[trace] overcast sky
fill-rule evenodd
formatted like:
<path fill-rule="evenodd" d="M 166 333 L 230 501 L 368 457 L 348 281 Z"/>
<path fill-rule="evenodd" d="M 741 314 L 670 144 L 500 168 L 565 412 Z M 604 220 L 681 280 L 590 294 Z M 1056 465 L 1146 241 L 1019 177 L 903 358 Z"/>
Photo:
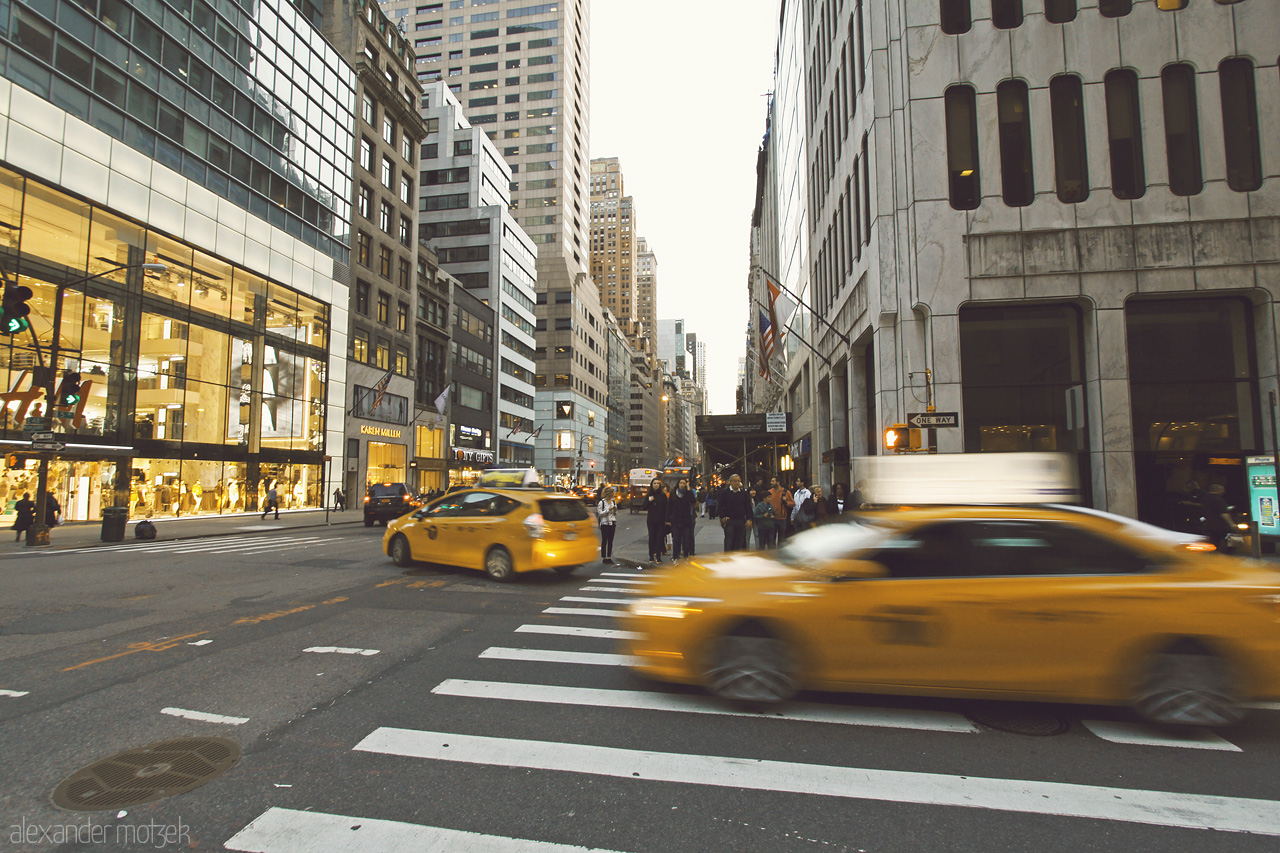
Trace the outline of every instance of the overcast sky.
<path fill-rule="evenodd" d="M 754 200 L 756 155 L 764 132 L 768 92 L 772 89 L 773 60 L 780 0 L 593 0 L 591 7 L 591 157 L 620 157 L 626 193 L 635 199 L 636 236 L 646 238 L 658 261 L 658 319 L 686 319 L 686 328 L 707 343 L 707 382 L 712 414 L 734 413 L 737 359 L 745 354 L 750 218 Z"/>

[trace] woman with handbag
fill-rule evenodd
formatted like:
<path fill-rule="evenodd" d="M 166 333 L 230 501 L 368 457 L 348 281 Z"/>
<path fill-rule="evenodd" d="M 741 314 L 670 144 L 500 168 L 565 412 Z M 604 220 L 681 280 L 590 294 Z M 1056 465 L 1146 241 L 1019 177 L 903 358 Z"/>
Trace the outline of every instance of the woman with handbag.
<path fill-rule="evenodd" d="M 654 478 L 644 499 L 644 507 L 647 514 L 648 544 L 649 553 L 648 562 L 652 564 L 660 564 L 665 550 L 665 538 L 668 526 L 668 498 L 660 478 Z"/>

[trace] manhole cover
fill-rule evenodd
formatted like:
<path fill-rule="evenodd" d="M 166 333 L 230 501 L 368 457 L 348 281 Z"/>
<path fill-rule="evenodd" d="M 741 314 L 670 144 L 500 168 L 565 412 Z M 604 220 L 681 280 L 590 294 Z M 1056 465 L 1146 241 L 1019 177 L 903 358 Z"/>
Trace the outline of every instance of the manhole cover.
<path fill-rule="evenodd" d="M 53 791 L 53 802 L 63 808 L 80 811 L 97 811 L 139 805 L 192 790 L 219 776 L 238 762 L 241 750 L 235 742 L 219 738 L 179 738 L 124 751 L 98 761 L 74 773 Z"/>
<path fill-rule="evenodd" d="M 1062 717 L 1045 709 L 1005 703 L 993 703 L 980 705 L 969 706 L 965 713 L 970 720 L 986 727 L 1010 733 L 1031 736 L 1050 736 L 1063 734 L 1069 730 L 1069 723 Z"/>

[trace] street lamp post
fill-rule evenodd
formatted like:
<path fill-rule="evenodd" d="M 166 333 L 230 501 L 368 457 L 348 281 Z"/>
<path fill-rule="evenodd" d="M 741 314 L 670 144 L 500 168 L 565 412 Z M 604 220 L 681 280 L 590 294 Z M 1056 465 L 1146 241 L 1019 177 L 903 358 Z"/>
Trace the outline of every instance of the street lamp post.
<path fill-rule="evenodd" d="M 112 273 L 134 269 L 141 269 L 147 272 L 165 273 L 168 268 L 164 263 L 134 263 L 118 265 L 95 274 L 60 283 L 56 286 L 54 311 L 49 358 L 46 366 L 34 328 L 28 328 L 39 359 L 45 383 L 44 391 L 45 397 L 44 416 L 51 430 L 52 426 L 62 312 L 62 297 L 68 288 Z M 38 473 L 36 503 L 36 517 L 27 535 L 26 546 L 46 546 L 51 544 L 47 519 L 49 452 L 41 452 Z"/>

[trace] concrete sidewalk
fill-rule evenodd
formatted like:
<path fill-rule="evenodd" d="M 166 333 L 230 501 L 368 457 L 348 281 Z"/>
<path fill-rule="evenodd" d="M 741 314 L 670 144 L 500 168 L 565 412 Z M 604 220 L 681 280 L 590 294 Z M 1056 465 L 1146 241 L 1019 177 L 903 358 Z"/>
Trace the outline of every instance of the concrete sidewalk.
<path fill-rule="evenodd" d="M 322 509 L 300 509 L 296 510 L 282 510 L 278 521 L 270 514 L 264 521 L 259 513 L 249 513 L 214 515 L 200 515 L 152 519 L 157 529 L 156 541 L 197 538 L 321 526 L 326 526 L 326 511 Z M 29 546 L 0 538 L 8 549 L 53 550 L 115 544 L 101 542 L 102 521 L 72 522 L 53 528 L 50 532 L 51 545 L 46 548 Z M 363 519 L 361 508 L 339 512 L 329 511 L 327 524 L 361 524 Z M 136 541 L 134 527 L 139 519 L 131 519 L 126 526 L 124 542 Z"/>

